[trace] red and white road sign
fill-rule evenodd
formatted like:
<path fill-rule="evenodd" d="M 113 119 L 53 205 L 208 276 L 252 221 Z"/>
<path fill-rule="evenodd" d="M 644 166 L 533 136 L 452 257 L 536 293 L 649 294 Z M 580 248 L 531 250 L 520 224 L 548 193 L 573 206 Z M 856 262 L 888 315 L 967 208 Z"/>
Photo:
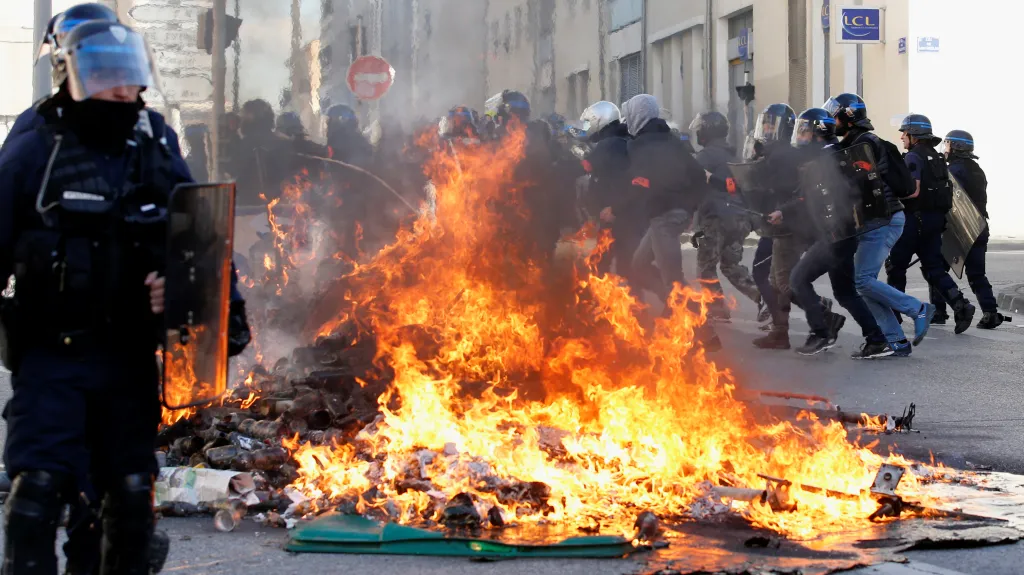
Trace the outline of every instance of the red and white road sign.
<path fill-rule="evenodd" d="M 385 59 L 375 56 L 363 56 L 356 59 L 351 65 L 348 71 L 347 82 L 350 89 L 359 100 L 377 100 L 385 94 L 394 82 L 395 71 Z"/>

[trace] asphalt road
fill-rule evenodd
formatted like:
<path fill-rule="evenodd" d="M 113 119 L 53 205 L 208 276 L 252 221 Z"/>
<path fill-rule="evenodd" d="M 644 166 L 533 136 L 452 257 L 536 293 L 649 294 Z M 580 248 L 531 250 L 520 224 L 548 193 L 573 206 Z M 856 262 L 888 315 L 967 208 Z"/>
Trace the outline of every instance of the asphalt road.
<path fill-rule="evenodd" d="M 918 406 L 915 426 L 921 433 L 892 436 L 900 450 L 921 458 L 930 454 L 954 467 L 984 466 L 1024 474 L 1024 434 L 1019 433 L 1024 419 L 1024 316 L 991 332 L 972 329 L 957 337 L 950 326 L 935 328 L 910 358 L 893 358 L 871 361 L 853 361 L 848 356 L 860 342 L 859 332 L 851 320 L 840 337 L 839 346 L 822 355 L 807 358 L 790 351 L 765 351 L 754 348 L 749 341 L 758 336 L 754 304 L 740 299 L 731 324 L 718 326 L 726 347 L 716 360 L 733 370 L 741 388 L 782 390 L 825 395 L 848 411 L 899 412 L 912 401 Z M 381 573 L 512 574 L 552 573 L 594 575 L 638 572 L 642 565 L 632 560 L 576 561 L 526 561 L 479 564 L 457 559 L 361 556 L 293 555 L 281 551 L 287 533 L 244 522 L 237 532 L 226 534 L 214 532 L 210 519 L 168 519 L 160 523 L 172 536 L 172 551 L 165 572 L 217 574 L 292 573 L 324 571 L 374 575 Z M 862 573 L 894 574 L 931 573 L 1020 574 L 1024 545 L 969 550 L 912 552 L 909 566 L 886 566 Z M 989 255 L 989 277 L 996 288 L 1024 282 L 1024 251 L 1001 251 Z M 911 273 L 908 293 L 926 299 L 928 290 L 919 273 Z M 801 344 L 807 332 L 799 310 L 794 310 L 793 346 Z M 691 278 L 695 267 L 695 252 L 686 251 L 686 271 Z M 0 402 L 5 402 L 11 390 L 4 374 L 0 383 Z M 827 281 L 817 282 L 821 295 L 830 295 Z M 753 250 L 747 250 L 748 265 Z M 5 429 L 0 425 L 0 441 Z"/>

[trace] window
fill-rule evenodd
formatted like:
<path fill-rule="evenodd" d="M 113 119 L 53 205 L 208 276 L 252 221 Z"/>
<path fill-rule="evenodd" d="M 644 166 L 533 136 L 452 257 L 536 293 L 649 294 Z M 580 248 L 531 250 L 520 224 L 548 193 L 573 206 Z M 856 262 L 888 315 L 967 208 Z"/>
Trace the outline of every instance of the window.
<path fill-rule="evenodd" d="M 614 31 L 625 27 L 641 20 L 643 11 L 643 0 L 609 0 L 610 27 L 608 31 Z"/>
<path fill-rule="evenodd" d="M 640 94 L 641 86 L 640 70 L 641 66 L 640 53 L 635 53 L 619 59 L 620 85 L 619 96 L 620 102 L 624 102 L 637 95 Z"/>
<path fill-rule="evenodd" d="M 570 120 L 578 118 L 589 104 L 589 70 L 585 70 L 569 75 L 567 79 L 568 87 L 568 92 L 567 113 Z"/>

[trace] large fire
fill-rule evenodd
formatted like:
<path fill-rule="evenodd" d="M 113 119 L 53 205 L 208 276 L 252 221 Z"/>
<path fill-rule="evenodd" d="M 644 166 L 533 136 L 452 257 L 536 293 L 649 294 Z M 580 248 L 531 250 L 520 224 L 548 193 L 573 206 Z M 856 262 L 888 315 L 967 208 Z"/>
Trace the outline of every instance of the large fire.
<path fill-rule="evenodd" d="M 602 235 L 593 253 L 567 237 L 575 252 L 555 264 L 535 256 L 515 239 L 526 214 L 526 195 L 532 192 L 521 172 L 525 136 L 515 131 L 499 146 L 461 147 L 457 156 L 437 146 L 425 169 L 436 189 L 436 213 L 425 213 L 399 233 L 398 240 L 344 278 L 332 299 L 317 306 L 314 332 L 324 336 L 351 319 L 378 341 L 375 363 L 395 376 L 380 402 L 381 417 L 349 442 L 327 446 L 288 441 L 300 471 L 295 487 L 323 505 L 355 500 L 361 513 L 377 508 L 394 520 L 409 523 L 437 520 L 448 500 L 467 493 L 482 512 L 501 513 L 506 520 L 631 533 L 637 513 L 649 510 L 664 518 L 687 518 L 712 507 L 712 486 L 765 488 L 765 475 L 790 480 L 795 510 L 781 511 L 761 503 L 732 503 L 753 523 L 800 539 L 861 526 L 877 505 L 866 491 L 884 458 L 848 441 L 844 427 L 807 418 L 798 423 L 759 424 L 734 394 L 735 380 L 694 345 L 694 330 L 706 317 L 686 311 L 690 298 L 707 303 L 708 294 L 677 288 L 670 299 L 671 316 L 643 322 L 648 313 L 618 277 L 596 273 L 596 261 L 611 239 Z M 900 490 L 914 491 L 917 481 L 908 474 Z M 407 487 L 411 477 L 421 488 Z"/>

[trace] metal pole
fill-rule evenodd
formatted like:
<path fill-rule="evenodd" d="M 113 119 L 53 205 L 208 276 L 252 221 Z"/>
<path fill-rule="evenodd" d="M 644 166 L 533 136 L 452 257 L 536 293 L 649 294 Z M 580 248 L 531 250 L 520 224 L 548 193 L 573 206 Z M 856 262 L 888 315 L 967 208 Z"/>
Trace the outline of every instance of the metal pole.
<path fill-rule="evenodd" d="M 648 4 L 647 0 L 641 0 L 642 5 L 641 14 L 641 44 L 640 63 L 641 71 L 641 93 L 648 93 L 647 79 L 648 63 L 647 53 L 648 49 L 647 41 L 648 37 L 648 28 L 647 24 Z"/>
<path fill-rule="evenodd" d="M 714 24 L 713 13 L 713 0 L 707 0 L 706 5 L 704 28 L 704 54 L 703 61 L 705 70 L 705 84 L 704 88 L 705 106 L 705 111 L 715 110 L 713 86 L 713 81 L 714 77 L 712 64 L 713 42 L 713 28 Z"/>
<path fill-rule="evenodd" d="M 241 43 L 240 34 L 235 40 L 233 44 L 234 58 L 233 80 L 232 87 L 232 111 L 239 112 L 240 65 Z M 235 0 L 234 5 L 234 17 L 240 18 L 240 0 Z"/>
<path fill-rule="evenodd" d="M 863 44 L 856 44 L 856 76 L 857 94 L 863 98 L 864 91 L 863 80 Z"/>
<path fill-rule="evenodd" d="M 298 91 L 300 83 L 300 67 L 302 56 L 302 50 L 301 41 L 302 37 L 301 22 L 301 0 L 292 0 L 291 5 L 291 41 L 290 74 L 291 99 L 289 105 L 293 111 L 299 111 L 299 106 L 297 105 Z"/>
<path fill-rule="evenodd" d="M 225 112 L 225 87 L 226 65 L 225 57 L 226 41 L 225 23 L 226 19 L 226 0 L 213 0 L 212 61 L 213 100 L 211 126 L 210 124 L 212 167 L 211 179 L 218 182 L 222 176 L 220 161 L 221 155 L 220 124 Z"/>
<path fill-rule="evenodd" d="M 52 90 L 51 66 L 48 58 L 44 58 L 40 63 L 35 62 L 36 54 L 35 50 L 41 43 L 52 15 L 52 0 L 34 0 L 34 41 L 32 53 L 33 63 L 33 101 L 37 101 L 50 95 Z"/>
<path fill-rule="evenodd" d="M 830 97 L 831 93 L 830 72 L 831 68 L 830 41 L 830 33 L 827 31 L 824 32 L 824 48 L 823 52 L 824 62 L 824 93 L 826 99 Z"/>

